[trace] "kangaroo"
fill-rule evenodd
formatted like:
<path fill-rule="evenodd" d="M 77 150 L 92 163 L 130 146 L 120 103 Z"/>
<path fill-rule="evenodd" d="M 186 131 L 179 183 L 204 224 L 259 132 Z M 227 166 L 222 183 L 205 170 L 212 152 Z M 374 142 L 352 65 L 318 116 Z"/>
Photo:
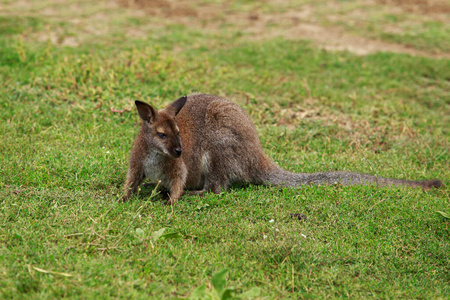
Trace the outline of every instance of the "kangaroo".
<path fill-rule="evenodd" d="M 224 98 L 205 94 L 195 94 L 180 98 L 160 111 L 141 101 L 135 101 L 142 124 L 131 151 L 128 174 L 124 188 L 124 200 L 130 198 L 131 194 L 137 192 L 139 186 L 145 176 L 154 182 L 159 181 L 162 186 L 170 190 L 170 198 L 167 203 L 171 205 L 183 195 L 185 189 L 190 190 L 192 194 L 202 194 L 204 190 L 218 193 L 234 184 L 277 185 L 275 186 L 298 187 L 307 184 L 323 184 L 364 185 L 369 184 L 419 187 L 426 189 L 443 186 L 440 180 L 412 181 L 408 180 L 384 178 L 365 174 L 345 172 L 299 173 L 291 173 L 281 168 L 265 155 L 254 125 L 245 111 L 238 105 Z"/>

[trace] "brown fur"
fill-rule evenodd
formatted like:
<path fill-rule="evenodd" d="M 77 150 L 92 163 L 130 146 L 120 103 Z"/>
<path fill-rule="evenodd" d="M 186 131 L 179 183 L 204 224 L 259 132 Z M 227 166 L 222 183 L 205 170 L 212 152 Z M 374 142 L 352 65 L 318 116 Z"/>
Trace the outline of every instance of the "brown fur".
<path fill-rule="evenodd" d="M 131 152 L 128 175 L 125 185 L 126 200 L 137 190 L 145 176 L 154 181 L 160 180 L 162 186 L 170 190 L 170 199 L 167 204 L 173 204 L 183 193 L 185 189 L 201 192 L 210 191 L 217 193 L 235 183 L 244 183 L 300 187 L 305 184 L 331 184 L 338 183 L 346 185 L 362 184 L 395 185 L 428 188 L 439 187 L 443 184 L 439 180 L 421 181 L 413 181 L 383 178 L 364 174 L 343 172 L 305 173 L 291 173 L 280 168 L 265 155 L 253 123 L 245 111 L 233 102 L 216 96 L 201 94 L 196 94 L 186 97 L 182 97 L 160 111 L 140 101 L 136 101 L 137 110 L 143 122 Z"/>

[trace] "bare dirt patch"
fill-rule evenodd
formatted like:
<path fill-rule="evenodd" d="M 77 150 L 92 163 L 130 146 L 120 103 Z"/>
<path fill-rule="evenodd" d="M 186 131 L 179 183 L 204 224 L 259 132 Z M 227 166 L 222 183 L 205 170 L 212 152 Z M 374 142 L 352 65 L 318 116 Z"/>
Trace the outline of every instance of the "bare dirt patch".
<path fill-rule="evenodd" d="M 419 56 L 450 59 L 450 53 L 434 53 L 380 40 L 372 39 L 347 32 L 341 26 L 325 27 L 319 24 L 316 17 L 314 7 L 310 5 L 304 5 L 295 9 L 290 9 L 284 12 L 276 13 L 263 13 L 256 11 L 244 12 L 232 10 L 226 3 L 212 4 L 197 3 L 193 1 L 147 0 L 119 0 L 119 4 L 128 8 L 143 10 L 150 15 L 163 17 L 168 21 L 192 27 L 199 27 L 203 30 L 215 31 L 226 26 L 231 30 L 241 31 L 253 39 L 267 39 L 280 36 L 292 40 L 305 39 L 313 42 L 323 49 L 331 51 L 348 51 L 360 55 L 366 55 L 378 52 L 386 52 L 403 53 L 415 56 Z M 416 0 L 412 1 L 400 0 L 378 0 L 383 4 L 392 3 L 406 9 L 412 9 L 431 14 L 445 12 L 450 9 L 450 5 L 446 5 L 444 1 L 436 0 Z M 400 28 L 390 26 L 390 32 L 400 31 Z"/>
<path fill-rule="evenodd" d="M 301 17 L 297 17 L 294 13 L 290 12 L 288 14 L 272 15 L 260 15 L 257 20 L 247 21 L 239 15 L 233 15 L 233 21 L 236 25 L 241 20 L 247 24 L 243 27 L 248 32 L 252 34 L 253 38 L 259 39 L 270 38 L 281 36 L 287 39 L 295 40 L 296 39 L 304 39 L 312 41 L 322 48 L 331 51 L 348 51 L 358 55 L 366 55 L 378 52 L 386 52 L 403 53 L 415 56 L 421 56 L 439 58 L 450 58 L 450 55 L 446 53 L 431 53 L 404 46 L 400 44 L 390 43 L 379 40 L 371 39 L 346 32 L 340 27 L 325 27 L 317 24 L 301 21 Z M 282 25 L 277 27 L 272 24 Z M 285 24 L 290 22 L 291 25 Z"/>
<path fill-rule="evenodd" d="M 322 25 L 326 24 L 344 24 L 356 28 L 370 16 L 374 9 L 383 8 L 395 14 L 402 11 L 414 11 L 416 16 L 420 14 L 445 24 L 449 24 L 450 3 L 446 0 L 384 0 L 364 1 L 348 3 L 320 1 L 316 3 L 306 4 L 292 8 L 289 1 L 264 2 L 252 9 L 238 9 L 227 1 L 206 2 L 199 0 L 128 0 L 84 1 L 70 4 L 57 0 L 50 0 L 44 3 L 29 1 L 11 2 L 1 7 L 0 14 L 6 15 L 45 16 L 49 19 L 69 21 L 74 25 L 63 30 L 52 27 L 40 32 L 29 34 L 26 38 L 51 41 L 56 44 L 74 47 L 97 36 L 109 34 L 117 30 L 117 26 L 112 19 L 117 18 L 151 16 L 157 18 L 157 22 L 150 22 L 137 26 L 131 25 L 127 28 L 119 28 L 129 36 L 142 37 L 147 35 L 150 28 L 163 27 L 169 24 L 181 24 L 187 27 L 209 32 L 241 32 L 245 38 L 256 39 L 269 39 L 277 37 L 293 40 L 305 39 L 311 41 L 322 48 L 331 51 L 347 51 L 360 55 L 366 55 L 378 52 L 386 52 L 405 53 L 409 55 L 450 59 L 450 53 L 436 53 L 382 40 L 369 38 L 362 33 L 351 33 L 341 25 Z M 394 22 L 383 27 L 385 33 L 402 35 L 406 27 L 420 26 L 420 22 L 412 25 L 403 23 L 403 27 Z M 346 5 L 356 5 L 349 9 Z M 275 5 L 282 9 L 276 9 Z"/>
<path fill-rule="evenodd" d="M 119 0 L 118 3 L 125 7 L 132 8 L 136 8 L 144 10 L 147 14 L 152 15 L 170 17 L 188 16 L 189 17 L 197 17 L 198 13 L 196 9 L 192 8 L 188 1 L 185 2 L 181 1 L 176 2 L 172 2 L 165 0 Z"/>
<path fill-rule="evenodd" d="M 450 13 L 450 4 L 448 0 L 375 0 L 379 3 L 385 5 L 393 5 L 398 6 L 407 11 L 417 13 L 422 13 L 431 14 L 436 13 L 440 14 L 445 13 Z"/>

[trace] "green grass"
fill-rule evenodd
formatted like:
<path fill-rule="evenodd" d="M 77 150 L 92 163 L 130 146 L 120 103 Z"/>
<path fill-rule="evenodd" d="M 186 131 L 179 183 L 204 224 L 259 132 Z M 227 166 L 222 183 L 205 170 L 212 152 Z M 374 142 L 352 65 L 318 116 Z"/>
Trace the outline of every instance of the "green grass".
<path fill-rule="evenodd" d="M 1 16 L 0 55 L 0 222 L 0 298 L 156 298 L 219 297 L 228 294 L 224 288 L 232 288 L 231 295 L 236 298 L 280 299 L 285 298 L 448 298 L 450 294 L 450 254 L 449 220 L 436 211 L 449 212 L 449 147 L 450 61 L 388 53 L 359 56 L 344 52 L 326 52 L 305 41 L 287 41 L 281 38 L 251 40 L 227 27 L 213 31 L 179 24 L 176 17 L 161 22 L 159 17 L 133 15 L 133 10 L 111 7 L 106 2 L 92 3 L 80 1 L 78 14 L 83 22 L 79 23 L 42 16 L 41 9 L 52 7 L 64 16 L 69 15 L 64 7 L 51 2 L 31 3 L 25 18 L 13 2 L 4 2 L 10 14 Z M 139 119 L 133 105 L 134 99 L 144 100 L 160 107 L 194 90 L 229 97 L 246 109 L 254 121 L 266 153 L 285 169 L 298 172 L 349 170 L 389 177 L 416 179 L 441 178 L 446 186 L 439 190 L 330 186 L 284 189 L 253 186 L 232 189 L 219 195 L 208 194 L 203 197 L 185 196 L 173 207 L 165 206 L 164 193 L 145 188 L 128 203 L 118 203 L 127 170 L 128 155 L 139 126 Z M 78 39 L 80 45 L 72 47 L 37 37 L 53 29 Z M 98 36 L 89 36 L 83 30 L 84 20 L 98 24 L 116 24 Z M 125 32 L 144 26 L 146 35 L 128 36 Z M 254 4 L 235 1 L 231 7 L 235 11 Z M 92 19 L 93 12 L 109 12 L 108 18 Z M 292 218 L 291 213 L 303 213 L 307 220 Z M 262 5 L 261 10 L 270 11 L 271 5 Z M 432 24 L 423 31 L 438 29 Z M 111 110 L 130 109 L 119 114 Z M 21 27 L 11 26 L 20 20 Z"/>
<path fill-rule="evenodd" d="M 364 1 L 353 0 L 349 1 L 341 1 L 339 7 L 334 7 L 329 5 L 328 1 L 320 1 L 315 4 L 316 9 L 326 23 L 332 26 L 341 26 L 350 32 L 360 35 L 402 45 L 412 49 L 425 50 L 432 53 L 438 53 L 448 54 L 450 51 L 450 22 L 448 22 L 450 14 L 450 7 L 448 3 L 441 2 L 442 6 L 440 10 L 432 6 L 435 3 L 423 1 L 417 1 L 424 6 L 417 6 L 415 2 L 411 2 L 409 6 L 397 6 L 390 2 L 382 1 L 387 5 L 381 5 Z M 397 1 L 407 5 L 409 1 Z"/>
<path fill-rule="evenodd" d="M 450 25 L 439 21 L 432 21 L 424 20 L 420 22 L 415 22 L 415 18 L 400 20 L 395 17 L 393 19 L 391 14 L 378 16 L 369 20 L 359 21 L 359 26 L 354 26 L 354 24 L 348 24 L 344 21 L 339 22 L 338 24 L 346 27 L 348 30 L 364 34 L 370 37 L 404 45 L 415 49 L 426 50 L 436 53 L 448 53 L 450 50 L 450 43 L 447 38 L 450 37 Z"/>

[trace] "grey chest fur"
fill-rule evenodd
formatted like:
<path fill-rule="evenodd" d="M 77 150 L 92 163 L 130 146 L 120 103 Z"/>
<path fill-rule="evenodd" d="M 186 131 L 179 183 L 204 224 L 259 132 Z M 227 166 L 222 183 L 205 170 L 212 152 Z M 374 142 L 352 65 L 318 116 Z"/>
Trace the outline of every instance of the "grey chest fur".
<path fill-rule="evenodd" d="M 163 156 L 161 154 L 157 153 L 150 153 L 145 159 L 143 162 L 144 172 L 145 175 L 151 182 L 156 183 L 160 180 L 162 185 L 167 187 L 167 176 L 164 174 L 162 165 L 163 160 Z"/>

